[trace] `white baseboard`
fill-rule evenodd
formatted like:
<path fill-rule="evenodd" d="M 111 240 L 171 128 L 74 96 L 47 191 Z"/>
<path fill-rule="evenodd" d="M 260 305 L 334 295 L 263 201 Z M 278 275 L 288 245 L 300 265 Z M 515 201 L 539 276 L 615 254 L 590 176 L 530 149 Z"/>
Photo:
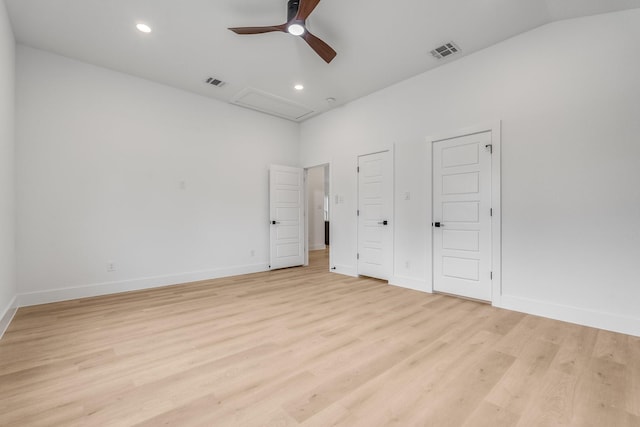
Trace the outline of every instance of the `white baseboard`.
<path fill-rule="evenodd" d="M 337 264 L 330 267 L 331 271 L 332 272 L 349 276 L 354 277 L 358 277 L 357 270 L 355 267 L 349 266 L 339 265 Z"/>
<path fill-rule="evenodd" d="M 316 245 L 311 245 L 309 248 L 310 251 L 320 250 L 324 250 L 326 249 L 326 245 L 322 244 L 318 244 Z"/>
<path fill-rule="evenodd" d="M 540 316 L 567 322 L 621 333 L 640 337 L 640 318 L 636 317 L 623 316 L 615 314 L 556 304 L 512 296 L 502 295 L 500 299 L 500 304 L 495 306 L 506 309 Z"/>
<path fill-rule="evenodd" d="M 268 264 L 257 264 L 163 276 L 159 276 L 96 284 L 78 287 L 64 288 L 19 294 L 0 313 L 0 339 L 6 330 L 19 307 L 41 304 L 74 299 L 132 291 L 218 278 L 268 271 Z M 568 322 L 640 337 L 640 318 L 620 315 L 524 298 L 505 295 L 501 295 L 498 302 L 494 301 L 494 306 Z M 427 283 L 423 281 L 394 275 L 388 282 L 392 285 L 429 293 L 431 292 Z M 336 265 L 332 272 L 358 278 L 357 270 L 354 266 Z"/>
<path fill-rule="evenodd" d="M 18 306 L 21 307 L 48 303 L 104 295 L 159 287 L 184 283 L 228 277 L 259 272 L 268 271 L 268 263 L 242 266 L 219 269 L 199 271 L 173 275 L 140 278 L 122 281 L 94 284 L 78 287 L 63 288 L 19 294 L 17 300 Z"/>
<path fill-rule="evenodd" d="M 408 278 L 400 276 L 392 276 L 388 281 L 390 285 L 423 292 L 428 293 L 433 293 L 430 284 L 425 281 L 416 279 Z"/>
<path fill-rule="evenodd" d="M 17 307 L 16 303 L 17 301 L 17 297 L 14 297 L 10 302 L 0 313 L 0 339 L 1 339 L 11 322 L 14 316 L 17 311 Z"/>

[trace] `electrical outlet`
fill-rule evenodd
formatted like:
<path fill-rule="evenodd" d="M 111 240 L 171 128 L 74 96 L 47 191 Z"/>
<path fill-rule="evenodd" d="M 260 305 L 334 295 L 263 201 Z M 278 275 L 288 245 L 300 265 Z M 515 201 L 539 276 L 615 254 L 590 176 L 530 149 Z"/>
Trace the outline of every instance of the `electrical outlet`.
<path fill-rule="evenodd" d="M 255 250 L 251 250 L 250 253 L 251 257 L 254 257 L 255 255 Z"/>
<path fill-rule="evenodd" d="M 107 268 L 106 266 L 107 272 L 112 272 L 116 271 L 116 266 L 115 262 L 111 261 L 110 261 L 108 262 L 107 263 Z"/>
<path fill-rule="evenodd" d="M 409 261 L 405 261 L 405 267 L 406 269 L 410 269 L 410 263 Z"/>

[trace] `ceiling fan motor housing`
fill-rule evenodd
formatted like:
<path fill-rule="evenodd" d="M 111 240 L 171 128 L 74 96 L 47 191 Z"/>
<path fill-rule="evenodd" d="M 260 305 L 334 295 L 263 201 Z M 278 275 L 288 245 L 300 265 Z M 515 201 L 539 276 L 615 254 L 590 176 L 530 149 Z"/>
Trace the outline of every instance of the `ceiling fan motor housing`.
<path fill-rule="evenodd" d="M 288 3 L 288 7 L 287 22 L 288 22 L 295 18 L 299 8 L 299 0 L 289 0 Z"/>

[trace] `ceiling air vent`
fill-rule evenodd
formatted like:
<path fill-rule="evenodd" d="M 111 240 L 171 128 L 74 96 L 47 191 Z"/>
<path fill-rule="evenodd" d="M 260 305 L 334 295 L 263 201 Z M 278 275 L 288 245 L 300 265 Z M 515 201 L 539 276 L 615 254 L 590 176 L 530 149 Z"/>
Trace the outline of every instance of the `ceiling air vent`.
<path fill-rule="evenodd" d="M 456 53 L 460 51 L 459 47 L 453 42 L 449 42 L 436 48 L 430 52 L 434 57 L 438 59 L 442 59 Z"/>
<path fill-rule="evenodd" d="M 225 82 L 222 81 L 218 79 L 212 77 L 208 77 L 205 82 L 208 84 L 218 87 L 221 87 L 225 85 Z"/>

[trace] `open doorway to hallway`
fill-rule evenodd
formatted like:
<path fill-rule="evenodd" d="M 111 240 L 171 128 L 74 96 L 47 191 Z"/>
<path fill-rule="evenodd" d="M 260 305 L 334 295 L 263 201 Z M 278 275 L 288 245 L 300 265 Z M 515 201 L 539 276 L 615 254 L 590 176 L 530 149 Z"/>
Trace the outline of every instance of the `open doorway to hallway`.
<path fill-rule="evenodd" d="M 330 255 L 331 228 L 330 223 L 330 164 L 324 164 L 306 169 L 306 210 L 307 214 L 306 231 L 308 254 L 308 263 L 313 264 L 322 263 L 328 270 Z"/>

